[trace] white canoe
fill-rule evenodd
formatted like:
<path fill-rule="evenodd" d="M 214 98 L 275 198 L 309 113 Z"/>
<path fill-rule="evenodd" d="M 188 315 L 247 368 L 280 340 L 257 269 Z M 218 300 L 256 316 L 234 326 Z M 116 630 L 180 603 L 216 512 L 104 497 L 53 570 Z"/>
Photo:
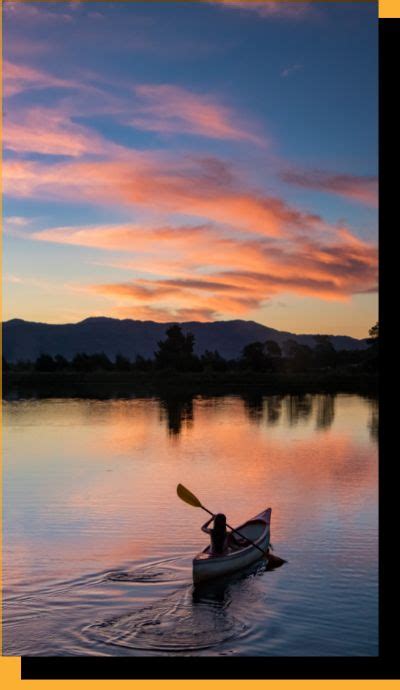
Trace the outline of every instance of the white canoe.
<path fill-rule="evenodd" d="M 212 554 L 210 545 L 197 555 L 193 560 L 193 580 L 195 584 L 214 578 L 233 573 L 245 567 L 258 560 L 262 555 L 257 547 L 250 544 L 241 545 L 236 543 L 230 539 L 228 543 L 228 549 L 221 556 Z M 248 537 L 260 548 L 266 551 L 270 544 L 270 532 L 271 508 L 269 508 L 236 528 L 244 537 Z M 236 539 L 240 539 L 237 534 Z"/>

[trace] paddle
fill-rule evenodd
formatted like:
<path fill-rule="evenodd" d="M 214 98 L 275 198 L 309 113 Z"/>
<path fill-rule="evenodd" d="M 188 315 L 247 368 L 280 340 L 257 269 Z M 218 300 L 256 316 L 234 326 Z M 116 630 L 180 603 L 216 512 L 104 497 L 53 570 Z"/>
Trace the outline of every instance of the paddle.
<path fill-rule="evenodd" d="M 177 489 L 177 493 L 180 498 L 185 502 L 195 507 L 199 507 L 214 517 L 216 516 L 214 514 L 202 505 L 198 498 L 185 487 L 181 484 L 178 484 Z M 233 528 L 226 522 L 226 526 L 233 532 L 237 534 L 251 544 L 261 552 L 264 557 L 269 556 L 268 551 L 265 551 L 261 548 L 255 543 L 237 530 Z"/>

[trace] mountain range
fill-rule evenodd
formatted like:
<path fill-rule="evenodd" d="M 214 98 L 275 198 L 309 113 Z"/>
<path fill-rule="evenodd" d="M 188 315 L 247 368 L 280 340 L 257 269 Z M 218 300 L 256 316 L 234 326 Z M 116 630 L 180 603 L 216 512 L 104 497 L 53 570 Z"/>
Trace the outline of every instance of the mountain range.
<path fill-rule="evenodd" d="M 119 353 L 132 360 L 138 355 L 151 358 L 158 346 L 158 341 L 164 339 L 166 330 L 173 323 L 159 323 L 151 321 L 140 321 L 128 319 L 121 320 L 104 317 L 92 317 L 77 323 L 63 324 L 49 324 L 13 319 L 3 323 L 3 357 L 11 363 L 20 360 L 34 360 L 42 353 L 53 355 L 60 354 L 70 360 L 78 352 L 90 353 L 105 352 L 111 360 Z M 211 322 L 187 322 L 180 324 L 184 332 L 192 332 L 195 337 L 195 352 L 200 355 L 206 350 L 218 350 L 221 356 L 228 359 L 237 358 L 246 344 L 257 341 L 275 340 L 281 347 L 285 340 L 291 339 L 311 347 L 315 346 L 314 334 L 295 334 L 274 329 L 252 321 L 232 320 Z M 365 338 L 360 340 L 347 336 L 328 335 L 330 341 L 336 350 L 355 350 L 364 349 L 367 345 Z"/>

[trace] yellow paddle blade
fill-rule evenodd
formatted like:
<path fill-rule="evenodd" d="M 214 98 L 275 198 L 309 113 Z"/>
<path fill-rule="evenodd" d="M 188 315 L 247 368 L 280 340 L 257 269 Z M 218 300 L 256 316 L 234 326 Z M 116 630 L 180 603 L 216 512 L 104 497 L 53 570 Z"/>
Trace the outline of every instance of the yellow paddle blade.
<path fill-rule="evenodd" d="M 180 498 L 187 503 L 195 507 L 202 507 L 202 505 L 196 496 L 193 494 L 186 488 L 182 484 L 178 484 L 177 489 L 177 493 Z"/>

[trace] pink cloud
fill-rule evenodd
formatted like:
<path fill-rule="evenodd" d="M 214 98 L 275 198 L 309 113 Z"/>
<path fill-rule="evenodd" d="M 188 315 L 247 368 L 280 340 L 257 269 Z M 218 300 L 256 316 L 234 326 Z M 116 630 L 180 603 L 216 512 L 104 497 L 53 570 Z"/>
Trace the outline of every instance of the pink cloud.
<path fill-rule="evenodd" d="M 5 96 L 10 97 L 27 90 L 54 88 L 52 87 L 73 89 L 80 88 L 79 82 L 54 76 L 35 68 L 20 64 L 4 61 L 3 64 L 3 87 Z"/>
<path fill-rule="evenodd" d="M 76 157 L 92 153 L 103 153 L 110 148 L 108 142 L 88 128 L 72 122 L 67 113 L 60 108 L 32 107 L 22 111 L 11 112 L 4 122 L 3 135 L 3 141 L 5 148 L 19 153 L 24 152 L 34 152 L 45 154 L 63 155 Z"/>
<path fill-rule="evenodd" d="M 181 87 L 167 84 L 144 84 L 133 87 L 140 103 L 134 108 L 136 112 L 130 123 L 140 129 L 165 133 L 182 133 L 198 135 L 218 139 L 229 139 L 239 141 L 245 141 L 260 145 L 266 145 L 264 138 L 249 131 L 249 127 L 236 121 L 237 118 L 230 108 L 218 102 L 215 97 L 190 91 Z"/>
<path fill-rule="evenodd" d="M 310 15 L 314 10 L 310 2 L 288 2 L 280 0 L 260 2 L 255 0 L 211 0 L 213 4 L 219 4 L 231 9 L 235 9 L 243 11 L 252 12 L 263 18 L 292 19 L 301 19 Z"/>
<path fill-rule="evenodd" d="M 304 171 L 300 170 L 289 170 L 280 174 L 284 182 L 298 186 L 341 196 L 371 206 L 377 206 L 378 200 L 378 181 L 376 177 L 370 176 L 359 176 L 347 174 L 337 174 L 319 170 Z"/>

